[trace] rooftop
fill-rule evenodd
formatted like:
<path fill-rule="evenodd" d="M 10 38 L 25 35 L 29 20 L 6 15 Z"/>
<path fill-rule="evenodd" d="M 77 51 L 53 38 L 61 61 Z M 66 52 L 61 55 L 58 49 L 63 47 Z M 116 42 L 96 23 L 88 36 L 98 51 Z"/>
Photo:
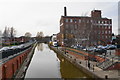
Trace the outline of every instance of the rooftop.
<path fill-rule="evenodd" d="M 69 18 L 91 18 L 93 17 L 85 16 L 62 16 L 60 17 Z M 101 17 L 103 18 L 96 18 L 99 19 L 109 19 L 105 17 Z"/>

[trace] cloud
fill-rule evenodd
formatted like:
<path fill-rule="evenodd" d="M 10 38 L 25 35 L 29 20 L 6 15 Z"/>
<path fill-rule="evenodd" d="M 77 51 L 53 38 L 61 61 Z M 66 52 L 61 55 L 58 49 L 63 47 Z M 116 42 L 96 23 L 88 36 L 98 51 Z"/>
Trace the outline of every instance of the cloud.
<path fill-rule="evenodd" d="M 53 0 L 50 2 L 47 0 L 43 1 L 33 0 L 15 0 L 9 1 L 5 0 L 0 3 L 0 30 L 3 30 L 6 25 L 11 27 L 12 25 L 17 31 L 17 36 L 25 35 L 23 34 L 26 32 L 30 32 L 34 35 L 32 36 L 36 36 L 37 32 L 44 31 L 42 32 L 46 35 L 51 35 L 59 32 L 59 21 L 62 14 L 63 16 L 63 7 L 66 6 L 67 6 L 67 12 L 69 16 L 80 16 L 84 13 L 85 14 L 86 12 L 88 16 L 90 16 L 90 12 L 95 8 L 95 9 L 99 9 L 103 11 L 102 12 L 103 17 L 113 18 L 113 32 L 117 33 L 116 28 L 117 30 L 117 9 L 116 4 L 117 4 L 117 0 L 115 0 L 116 2 L 98 2 L 102 0 L 98 0 L 97 2 L 94 0 L 90 0 L 89 2 L 86 0 L 84 0 L 85 2 L 80 1 L 76 0 L 75 1 L 71 0 L 70 1 L 62 0 Z M 111 1 L 113 0 L 110 0 Z"/>

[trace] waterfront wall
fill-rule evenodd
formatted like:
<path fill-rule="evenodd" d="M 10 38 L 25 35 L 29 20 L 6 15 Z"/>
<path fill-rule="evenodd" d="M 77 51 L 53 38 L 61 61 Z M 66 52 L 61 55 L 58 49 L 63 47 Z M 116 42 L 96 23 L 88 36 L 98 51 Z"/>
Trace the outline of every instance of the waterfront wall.
<path fill-rule="evenodd" d="M 9 60 L 2 64 L 0 67 L 2 70 L 1 69 L 1 74 L 0 78 L 3 80 L 5 80 L 9 78 L 14 78 L 14 76 L 19 70 L 22 64 L 27 57 L 32 48 L 31 46 L 30 48 L 29 48 L 24 51 L 20 53 L 21 54 L 17 56 L 12 58 L 12 59 Z"/>
<path fill-rule="evenodd" d="M 115 55 L 116 54 L 118 56 L 120 56 L 120 49 L 116 49 Z"/>
<path fill-rule="evenodd" d="M 108 70 L 120 70 L 120 62 L 118 62 L 116 63 L 107 69 Z"/>
<path fill-rule="evenodd" d="M 62 52 L 61 51 L 56 49 L 57 48 L 53 48 L 52 46 L 49 46 L 50 48 L 51 49 L 57 53 L 58 54 L 62 56 L 70 62 L 77 67 L 82 71 L 89 75 L 90 76 L 94 78 L 101 78 L 93 72 L 88 69 L 85 67 L 76 62 L 76 60 L 71 58 L 67 58 L 69 57 L 65 56 L 66 54 Z"/>

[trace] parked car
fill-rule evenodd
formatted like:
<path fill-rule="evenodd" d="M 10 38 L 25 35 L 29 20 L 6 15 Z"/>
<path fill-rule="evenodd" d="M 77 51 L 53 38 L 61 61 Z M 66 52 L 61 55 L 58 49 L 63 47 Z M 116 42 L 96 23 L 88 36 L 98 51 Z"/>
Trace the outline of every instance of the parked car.
<path fill-rule="evenodd" d="M 78 47 L 76 46 L 72 47 L 76 49 Z"/>
<path fill-rule="evenodd" d="M 102 45 L 98 45 L 97 48 L 100 48 L 105 49 L 106 47 Z"/>
<path fill-rule="evenodd" d="M 107 51 L 107 50 L 102 48 L 98 48 L 93 51 L 99 53 L 100 53 L 100 54 L 108 52 Z"/>
<path fill-rule="evenodd" d="M 93 47 L 88 48 L 88 52 L 89 50 L 90 52 L 95 50 L 97 48 Z"/>
<path fill-rule="evenodd" d="M 107 48 L 107 49 L 112 50 L 117 48 L 117 46 L 113 45 L 109 45 Z"/>
<path fill-rule="evenodd" d="M 52 44 L 55 48 L 56 46 L 57 48 L 58 44 L 57 42 L 53 42 Z"/>
<path fill-rule="evenodd" d="M 88 48 L 84 48 L 83 50 L 88 51 L 90 52 L 95 50 L 97 48 L 93 47 L 86 47 Z"/>

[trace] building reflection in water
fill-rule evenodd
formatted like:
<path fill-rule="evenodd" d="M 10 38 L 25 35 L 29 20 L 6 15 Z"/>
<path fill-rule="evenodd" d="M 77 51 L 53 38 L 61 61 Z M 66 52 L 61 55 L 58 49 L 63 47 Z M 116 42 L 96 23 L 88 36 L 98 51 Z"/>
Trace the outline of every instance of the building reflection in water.
<path fill-rule="evenodd" d="M 60 63 L 60 67 L 61 77 L 64 78 L 89 78 L 91 80 L 91 77 L 83 72 L 75 66 L 68 61 L 64 58 L 61 56 L 57 54 L 58 59 L 59 57 Z"/>
<path fill-rule="evenodd" d="M 44 47 L 43 49 L 43 43 L 38 43 L 37 46 L 37 50 L 39 51 L 43 51 Z"/>

